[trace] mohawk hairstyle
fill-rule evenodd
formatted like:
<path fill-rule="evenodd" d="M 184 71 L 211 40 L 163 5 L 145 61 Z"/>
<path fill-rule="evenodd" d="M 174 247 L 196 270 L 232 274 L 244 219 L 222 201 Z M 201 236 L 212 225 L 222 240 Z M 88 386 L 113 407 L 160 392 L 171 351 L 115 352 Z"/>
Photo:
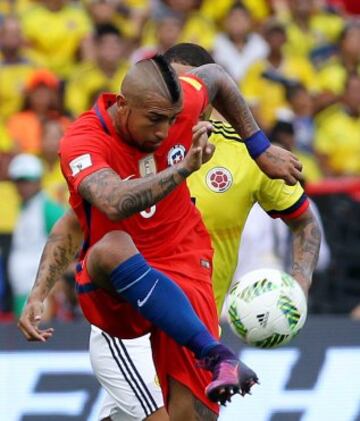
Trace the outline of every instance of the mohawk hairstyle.
<path fill-rule="evenodd" d="M 215 63 L 215 61 L 208 51 L 204 48 L 199 45 L 192 43 L 180 43 L 171 47 L 164 53 L 164 57 L 169 63 L 173 62 L 194 67 L 199 67 L 208 64 Z"/>
<path fill-rule="evenodd" d="M 151 58 L 156 64 L 159 69 L 168 89 L 173 103 L 178 102 L 181 96 L 181 89 L 178 80 L 177 76 L 174 70 L 163 56 L 158 54 Z"/>

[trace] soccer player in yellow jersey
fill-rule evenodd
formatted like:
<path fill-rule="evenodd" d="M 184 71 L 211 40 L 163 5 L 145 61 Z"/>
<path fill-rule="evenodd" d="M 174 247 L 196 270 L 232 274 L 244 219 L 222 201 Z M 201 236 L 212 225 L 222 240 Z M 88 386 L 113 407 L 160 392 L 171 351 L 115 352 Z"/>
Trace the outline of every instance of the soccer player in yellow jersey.
<path fill-rule="evenodd" d="M 299 184 L 290 187 L 280 180 L 272 180 L 259 170 L 255 163 L 249 156 L 244 145 L 231 127 L 226 123 L 219 121 L 211 121 L 214 128 L 209 140 L 217 147 L 213 158 L 189 178 L 188 185 L 197 206 L 201 212 L 207 228 L 211 236 L 215 252 L 213 263 L 213 286 L 219 315 L 231 283 L 237 263 L 238 252 L 241 235 L 247 217 L 253 205 L 258 202 L 269 215 L 275 217 L 283 216 L 289 218 L 302 214 L 306 209 L 308 204 L 302 188 Z"/>
<path fill-rule="evenodd" d="M 217 149 L 211 161 L 201 169 L 198 174 L 188 182 L 197 205 L 200 209 L 212 237 L 215 250 L 214 273 L 214 288 L 220 309 L 236 266 L 237 254 L 241 233 L 247 214 L 257 200 L 271 216 L 286 216 L 293 219 L 294 241 L 294 275 L 306 292 L 310 286 L 312 272 L 316 262 L 320 238 L 318 227 L 309 209 L 307 200 L 300 185 L 288 186 L 281 180 L 270 180 L 260 171 L 231 127 L 221 122 L 213 122 L 213 131 L 209 140 L 216 145 Z M 109 393 L 99 419 L 129 421 L 141 420 L 162 421 L 168 420 L 155 379 L 155 371 L 151 367 L 151 351 L 148 335 L 134 340 L 120 340 L 103 333 L 93 326 L 90 341 L 90 355 L 93 368 L 98 379 Z M 81 239 L 77 234 L 76 219 L 73 214 L 69 213 L 59 222 L 56 231 L 58 247 L 63 250 L 64 262 L 56 260 L 54 248 L 43 261 L 41 277 L 47 277 L 47 286 L 51 284 L 54 276 L 64 270 L 66 265 Z M 168 50 L 165 56 L 180 73 L 191 64 L 195 67 L 213 61 L 210 55 L 199 46 L 192 44 L 180 44 Z M 34 331 L 39 333 L 38 325 L 41 318 L 41 309 L 29 303 L 20 321 L 20 327 L 28 338 L 34 339 Z M 202 421 L 211 421 L 217 418 L 206 414 L 198 413 L 198 419 Z M 45 339 L 52 335 L 52 331 L 43 331 Z M 39 316 L 31 316 L 31 312 Z"/>

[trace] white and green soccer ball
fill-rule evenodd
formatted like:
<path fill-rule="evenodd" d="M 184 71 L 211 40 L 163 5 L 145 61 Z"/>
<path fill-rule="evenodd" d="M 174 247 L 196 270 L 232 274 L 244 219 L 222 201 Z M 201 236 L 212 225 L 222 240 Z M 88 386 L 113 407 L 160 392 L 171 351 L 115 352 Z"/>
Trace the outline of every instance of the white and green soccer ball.
<path fill-rule="evenodd" d="M 274 269 L 260 269 L 245 274 L 234 286 L 231 290 L 227 300 L 227 314 L 230 325 L 235 334 L 248 344 L 260 348 L 273 348 L 287 343 L 298 334 L 305 322 L 307 315 L 307 302 L 303 291 L 295 279 L 287 273 Z"/>

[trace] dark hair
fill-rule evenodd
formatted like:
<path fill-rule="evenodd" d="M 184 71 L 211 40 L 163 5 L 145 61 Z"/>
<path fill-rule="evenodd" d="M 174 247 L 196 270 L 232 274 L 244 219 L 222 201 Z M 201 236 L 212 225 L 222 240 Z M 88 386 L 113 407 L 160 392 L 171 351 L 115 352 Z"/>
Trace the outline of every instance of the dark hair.
<path fill-rule="evenodd" d="M 283 121 L 277 120 L 279 121 L 276 121 L 270 132 L 269 137 L 271 143 L 277 143 L 278 141 L 278 136 L 282 134 L 294 135 L 294 127 L 292 123 L 287 121 Z"/>
<path fill-rule="evenodd" d="M 299 92 L 307 90 L 305 86 L 301 83 L 299 82 L 295 82 L 295 83 L 285 86 L 285 95 L 286 99 L 288 102 L 292 100 Z"/>
<path fill-rule="evenodd" d="M 251 15 L 249 10 L 242 1 L 236 1 L 232 6 L 229 11 L 228 13 L 229 15 L 232 11 L 239 10 L 240 10 L 244 12 L 248 15 L 250 16 Z"/>
<path fill-rule="evenodd" d="M 110 35 L 114 35 L 119 37 L 120 38 L 123 36 L 117 27 L 110 23 L 103 23 L 105 24 L 100 24 L 96 25 L 95 30 L 95 40 L 100 40 L 103 36 Z"/>
<path fill-rule="evenodd" d="M 168 89 L 173 103 L 178 102 L 181 96 L 181 88 L 175 70 L 170 66 L 168 62 L 163 55 L 157 54 L 151 58 L 156 64 L 160 71 Z"/>
<path fill-rule="evenodd" d="M 206 64 L 215 63 L 214 59 L 212 57 L 208 51 L 202 47 L 196 44 L 190 43 L 179 43 L 168 49 L 164 54 L 164 58 L 170 63 L 174 62 L 179 64 L 190 65 L 188 66 L 198 67 Z"/>

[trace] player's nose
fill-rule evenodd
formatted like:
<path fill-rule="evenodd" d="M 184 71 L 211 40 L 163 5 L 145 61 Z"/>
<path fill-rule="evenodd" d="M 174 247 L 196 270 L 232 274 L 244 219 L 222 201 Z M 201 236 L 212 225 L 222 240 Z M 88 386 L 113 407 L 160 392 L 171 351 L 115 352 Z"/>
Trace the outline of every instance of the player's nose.
<path fill-rule="evenodd" d="M 166 123 L 164 123 L 162 124 L 156 128 L 155 135 L 155 137 L 159 140 L 164 140 L 168 135 L 170 124 Z"/>

